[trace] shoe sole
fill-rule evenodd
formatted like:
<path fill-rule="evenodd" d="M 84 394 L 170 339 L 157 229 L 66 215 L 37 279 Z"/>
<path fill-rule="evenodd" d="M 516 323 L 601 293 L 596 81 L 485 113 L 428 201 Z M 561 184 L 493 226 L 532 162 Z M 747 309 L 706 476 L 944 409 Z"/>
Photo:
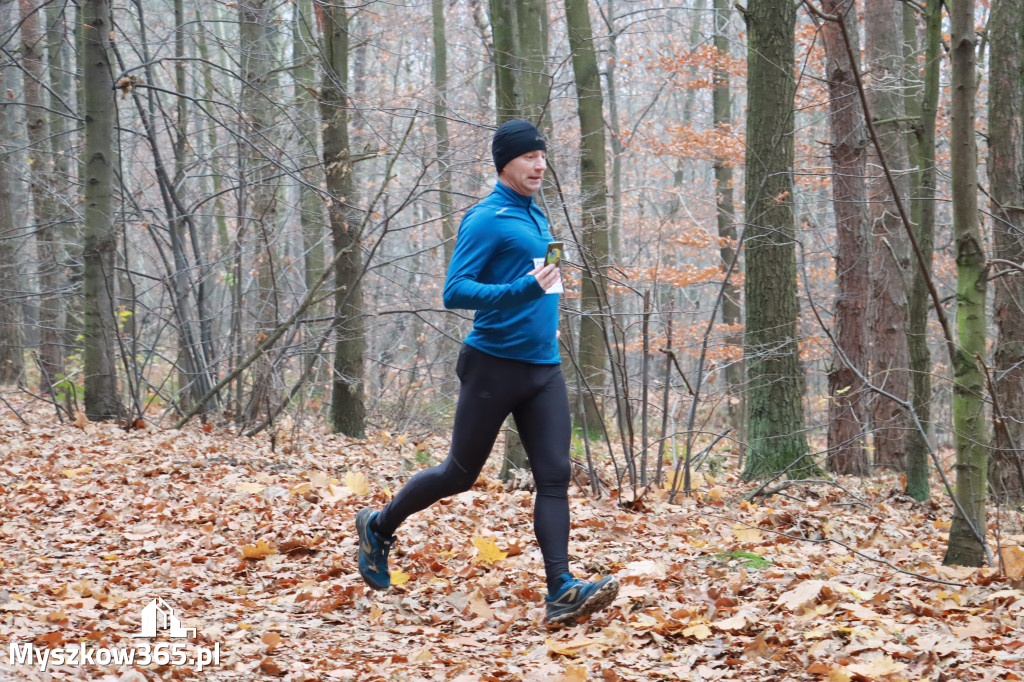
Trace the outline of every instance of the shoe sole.
<path fill-rule="evenodd" d="M 559 625 L 574 621 L 580 618 L 586 617 L 609 606 L 613 602 L 619 591 L 620 585 L 617 578 L 613 577 L 608 582 L 597 590 L 573 611 L 561 614 L 546 620 L 546 625 Z"/>
<path fill-rule="evenodd" d="M 384 591 L 390 589 L 390 580 L 388 585 L 379 585 L 374 583 L 371 578 L 364 573 L 363 568 L 359 561 L 360 549 L 364 541 L 364 534 L 369 532 L 367 527 L 369 522 L 373 515 L 373 510 L 366 508 L 357 513 L 355 522 L 359 544 L 357 551 L 356 561 L 360 576 L 369 587 L 378 591 Z"/>

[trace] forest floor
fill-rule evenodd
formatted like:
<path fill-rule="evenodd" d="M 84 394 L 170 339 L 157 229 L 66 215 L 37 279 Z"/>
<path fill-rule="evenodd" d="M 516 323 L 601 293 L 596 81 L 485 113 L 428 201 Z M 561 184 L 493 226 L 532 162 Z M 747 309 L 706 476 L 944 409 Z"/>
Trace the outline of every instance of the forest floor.
<path fill-rule="evenodd" d="M 532 493 L 506 490 L 495 479 L 500 458 L 495 455 L 474 489 L 411 518 L 400 530 L 391 561 L 396 586 L 384 594 L 367 589 L 356 573 L 353 519 L 360 507 L 382 505 L 412 472 L 447 453 L 445 438 L 376 433 L 364 440 L 284 429 L 272 447 L 268 433 L 249 439 L 218 428 L 124 430 L 113 424 L 59 424 L 51 414 L 17 405 L 0 412 L 0 680 L 253 680 L 720 680 L 1019 680 L 1024 673 L 1024 584 L 993 570 L 942 567 L 952 504 L 937 488 L 934 502 L 919 504 L 902 495 L 897 476 L 796 485 L 766 499 L 744 500 L 753 487 L 731 472 L 698 479 L 699 491 L 670 505 L 666 491 L 655 490 L 626 510 L 610 495 L 593 501 L 573 486 L 571 559 L 578 576 L 617 575 L 623 586 L 611 608 L 569 628 L 544 628 L 542 565 L 532 534 Z M 102 650 L 157 653 L 161 643 L 178 643 L 173 655 L 192 656 L 204 648 L 220 651 L 216 665 L 104 665 Z M 158 597 L 197 635 L 192 639 L 142 638 L 141 609 Z M 100 659 L 83 666 L 12 663 L 12 656 L 79 649 L 82 643 Z M 992 513 L 992 548 L 998 523 L 1002 545 L 1024 545 L 1021 514 Z M 1008 573 L 1020 576 L 1020 548 L 1006 552 Z"/>

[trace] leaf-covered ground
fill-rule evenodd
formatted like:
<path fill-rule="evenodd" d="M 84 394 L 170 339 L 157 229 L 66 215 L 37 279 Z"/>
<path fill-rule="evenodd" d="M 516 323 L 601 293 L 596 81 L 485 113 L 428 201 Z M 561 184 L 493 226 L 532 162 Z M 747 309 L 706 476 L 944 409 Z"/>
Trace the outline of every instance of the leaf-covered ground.
<path fill-rule="evenodd" d="M 795 486 L 755 504 L 742 500 L 751 487 L 730 474 L 699 480 L 700 492 L 673 505 L 658 490 L 625 511 L 613 499 L 591 500 L 573 487 L 571 556 L 576 573 L 590 577 L 614 572 L 623 586 L 611 609 L 573 627 L 550 631 L 543 626 L 541 563 L 532 535 L 532 493 L 506 490 L 497 482 L 497 455 L 474 490 L 424 511 L 401 528 L 391 564 L 398 586 L 383 594 L 366 589 L 355 571 L 352 518 L 362 506 L 382 504 L 413 470 L 445 456 L 445 438 L 379 434 L 361 442 L 293 428 L 281 431 L 272 450 L 268 434 L 246 440 L 221 429 L 125 430 L 109 424 L 59 424 L 44 412 L 21 410 L 26 425 L 7 409 L 0 419 L 0 680 L 66 679 L 533 680 L 761 679 L 766 680 L 1015 680 L 1024 675 L 1024 590 L 992 569 L 953 569 L 941 567 L 950 512 L 948 500 L 917 505 L 900 494 L 897 478 Z M 199 630 L 195 646 L 221 646 L 221 665 L 198 672 L 187 666 L 144 667 L 58 666 L 46 671 L 9 662 L 10 643 L 62 648 L 84 641 L 100 648 L 137 645 L 140 609 L 158 596 L 172 606 L 185 625 Z M 1024 545 L 1020 515 L 1003 513 L 998 519 L 1002 545 Z"/>

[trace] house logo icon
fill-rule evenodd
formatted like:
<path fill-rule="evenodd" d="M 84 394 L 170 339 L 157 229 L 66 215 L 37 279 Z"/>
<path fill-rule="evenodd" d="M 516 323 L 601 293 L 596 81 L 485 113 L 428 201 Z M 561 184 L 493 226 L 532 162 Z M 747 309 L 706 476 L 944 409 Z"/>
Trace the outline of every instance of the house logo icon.
<path fill-rule="evenodd" d="M 156 637 L 158 629 L 167 630 L 168 638 L 187 638 L 191 635 L 196 637 L 196 628 L 186 628 L 182 626 L 180 621 L 174 614 L 173 609 L 160 597 L 154 599 L 141 610 L 142 632 L 132 636 L 136 638 L 147 637 Z"/>

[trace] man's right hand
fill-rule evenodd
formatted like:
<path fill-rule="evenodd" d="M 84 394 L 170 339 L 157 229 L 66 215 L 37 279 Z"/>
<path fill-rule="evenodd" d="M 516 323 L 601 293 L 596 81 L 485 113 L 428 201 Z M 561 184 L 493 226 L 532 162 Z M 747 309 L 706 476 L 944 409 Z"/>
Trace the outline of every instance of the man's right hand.
<path fill-rule="evenodd" d="M 533 275 L 542 288 L 546 291 L 560 281 L 560 273 L 559 269 L 556 265 L 550 264 L 540 268 L 536 268 L 527 274 Z"/>

